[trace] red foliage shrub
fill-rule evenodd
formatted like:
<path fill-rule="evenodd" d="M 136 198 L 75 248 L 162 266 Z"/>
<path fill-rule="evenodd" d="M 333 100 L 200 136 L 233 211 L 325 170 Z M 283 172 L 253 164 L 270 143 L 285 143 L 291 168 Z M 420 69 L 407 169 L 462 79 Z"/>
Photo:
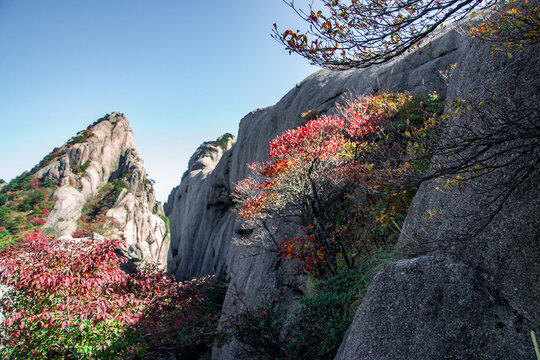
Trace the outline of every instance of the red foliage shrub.
<path fill-rule="evenodd" d="M 279 242 L 278 247 L 278 251 L 281 257 L 291 259 L 297 261 L 297 266 L 308 272 L 313 271 L 318 264 L 325 261 L 325 255 L 326 249 L 317 242 L 313 234 L 308 235 L 304 234 L 298 236 L 294 235 L 290 237 L 283 236 Z M 312 231 L 312 226 L 308 224 L 308 232 Z M 299 233 L 303 233 L 303 229 L 299 229 Z"/>
<path fill-rule="evenodd" d="M 40 218 L 36 220 L 33 223 L 34 226 L 41 226 L 45 224 L 46 222 L 46 220 L 42 218 Z"/>
<path fill-rule="evenodd" d="M 74 238 L 85 238 L 92 237 L 93 234 L 91 230 L 85 229 L 77 229 L 77 230 L 73 232 L 71 236 Z"/>
<path fill-rule="evenodd" d="M 7 319 L 0 328 L 4 333 L 7 352 L 10 356 L 34 356 L 46 358 L 93 358 L 108 351 L 109 347 L 127 334 L 141 334 L 131 336 L 132 342 L 139 342 L 143 348 L 154 342 L 159 342 L 180 331 L 191 333 L 189 340 L 201 340 L 202 329 L 213 329 L 217 323 L 216 313 L 211 316 L 198 313 L 205 299 L 205 295 L 210 283 L 209 278 L 176 284 L 171 277 L 164 272 L 151 267 L 144 269 L 133 275 L 125 274 L 120 267 L 122 260 L 115 252 L 126 245 L 122 241 L 108 240 L 59 240 L 45 237 L 37 231 L 25 235 L 25 239 L 0 251 L 0 282 L 12 288 L 10 295 L 1 299 L 0 303 Z M 193 326 L 204 326 L 196 331 Z"/>
<path fill-rule="evenodd" d="M 335 115 L 324 115 L 309 121 L 304 125 L 288 130 L 270 142 L 267 162 L 250 164 L 251 176 L 237 183 L 233 195 L 237 205 L 237 212 L 244 220 L 244 230 L 249 230 L 251 235 L 237 239 L 238 244 L 279 252 L 281 256 L 303 263 L 304 270 L 321 274 L 329 272 L 334 274 L 342 264 L 349 268 L 354 267 L 354 258 L 364 249 L 369 250 L 372 242 L 378 244 L 377 233 L 389 239 L 387 230 L 399 228 L 399 219 L 395 217 L 403 211 L 404 206 L 395 207 L 387 200 L 410 176 L 421 168 L 415 159 L 416 153 L 425 149 L 411 145 L 412 133 L 423 135 L 434 121 L 431 112 L 425 111 L 422 101 L 417 101 L 411 95 L 389 93 L 362 98 L 353 98 L 340 107 Z M 275 240 L 278 225 L 274 226 L 276 220 L 304 228 L 311 227 L 307 233 L 288 234 L 280 241 Z M 409 196 L 402 192 L 403 202 L 408 204 Z"/>

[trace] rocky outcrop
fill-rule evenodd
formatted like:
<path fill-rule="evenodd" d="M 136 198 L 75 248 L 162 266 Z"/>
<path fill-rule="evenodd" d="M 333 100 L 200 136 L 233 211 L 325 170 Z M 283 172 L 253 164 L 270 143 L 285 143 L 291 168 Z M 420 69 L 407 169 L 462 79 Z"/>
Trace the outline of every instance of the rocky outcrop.
<path fill-rule="evenodd" d="M 484 279 L 480 278 L 472 267 L 441 254 L 441 256 L 423 256 L 408 260 L 400 260 L 388 266 L 376 276 L 347 333 L 336 359 L 528 359 L 533 355 L 530 343 L 522 340 L 529 337 L 530 325 L 520 314 L 488 293 Z"/>
<path fill-rule="evenodd" d="M 331 113 L 335 108 L 336 103 L 342 102 L 350 93 L 368 94 L 385 91 L 408 91 L 414 93 L 424 93 L 436 91 L 444 95 L 446 91 L 446 84 L 439 72 L 447 69 L 461 58 L 465 50 L 464 43 L 457 31 L 451 30 L 432 40 L 432 45 L 387 64 L 363 70 L 336 72 L 324 69 L 310 76 L 284 96 L 276 105 L 253 111 L 241 120 L 236 143 L 219 158 L 211 155 L 200 158 L 200 148 L 190 162 L 190 169 L 184 176 L 179 186 L 173 190 L 164 209 L 171 220 L 171 249 L 169 255 L 168 270 L 181 279 L 217 273 L 226 269 L 232 276 L 223 309 L 224 317 L 235 314 L 240 310 L 239 302 L 253 308 L 263 299 L 278 299 L 286 306 L 294 307 L 290 289 L 298 286 L 299 279 L 293 276 L 293 272 L 272 254 L 259 254 L 255 251 L 233 244 L 232 239 L 240 226 L 232 209 L 233 204 L 228 197 L 236 182 L 246 177 L 249 171 L 245 164 L 266 160 L 269 141 L 285 131 L 303 123 L 302 112 L 313 110 L 320 114 Z M 241 359 L 241 348 L 233 341 L 227 345 L 213 351 L 213 359 Z M 206 159 L 192 170 L 191 166 L 198 163 L 199 159 Z M 236 301 L 238 296 L 243 297 L 241 302 Z"/>
<path fill-rule="evenodd" d="M 497 167 L 497 171 L 457 186 L 445 187 L 446 178 L 423 183 L 416 195 L 407 216 L 399 242 L 400 249 L 405 254 L 422 256 L 393 263 L 381 271 L 374 280 L 341 346 L 337 359 L 501 359 L 535 359 L 529 332 L 540 330 L 540 241 L 540 223 L 537 215 L 540 208 L 538 165 L 525 168 L 526 163 L 539 163 L 538 133 L 523 137 L 501 142 L 488 149 L 488 154 L 499 153 L 498 158 L 490 161 L 510 164 Z M 459 65 L 449 83 L 447 104 L 459 99 L 472 99 L 477 103 L 494 99 L 499 103 L 499 112 L 515 123 L 515 127 L 532 126 L 538 129 L 538 103 L 539 71 L 538 48 L 532 47 L 510 58 L 504 53 L 491 54 L 492 48 L 470 39 Z M 478 132 L 481 121 L 472 122 L 476 109 L 454 118 L 449 129 L 471 124 Z M 533 144 L 529 153 L 517 155 L 522 147 Z M 514 178 L 515 173 L 526 175 Z M 443 141 L 450 133 L 444 132 Z"/>
<path fill-rule="evenodd" d="M 99 203 L 103 208 L 98 211 L 115 222 L 110 235 L 122 236 L 126 239 L 130 254 L 138 259 L 165 264 L 169 240 L 167 228 L 163 219 L 163 210 L 156 201 L 151 181 L 147 178 L 143 163 L 134 147 L 133 133 L 126 118 L 121 113 L 114 113 L 100 119 L 68 141 L 65 145 L 55 149 L 37 166 L 31 171 L 42 181 L 55 181 L 59 186 L 54 195 L 57 199 L 54 209 L 48 217 L 44 229 L 50 233 L 60 236 L 68 236 L 79 227 L 79 223 L 82 213 L 88 210 L 89 205 L 105 194 L 107 189 L 114 183 L 116 187 L 114 194 L 108 194 L 108 201 Z"/>
<path fill-rule="evenodd" d="M 193 277 L 219 273 L 225 266 L 226 258 L 224 254 L 227 243 L 222 237 L 226 234 L 230 235 L 234 223 L 230 209 L 233 204 L 229 194 L 230 187 L 226 177 L 230 172 L 230 149 L 236 141 L 232 135 L 226 134 L 212 142 L 205 142 L 200 146 L 189 160 L 188 169 L 183 175 L 181 184 L 172 190 L 164 207 L 168 217 L 175 220 L 170 223 L 171 233 L 171 242 L 167 263 L 168 271 L 176 275 L 177 279 L 185 279 Z M 222 175 L 208 178 L 213 173 Z M 214 171 L 219 163 L 219 169 Z"/>

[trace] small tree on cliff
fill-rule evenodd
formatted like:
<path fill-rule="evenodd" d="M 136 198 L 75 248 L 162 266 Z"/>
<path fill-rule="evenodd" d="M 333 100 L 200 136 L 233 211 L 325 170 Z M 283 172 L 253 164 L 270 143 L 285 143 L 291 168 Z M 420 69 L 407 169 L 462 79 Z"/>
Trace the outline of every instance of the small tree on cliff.
<path fill-rule="evenodd" d="M 413 193 L 407 190 L 393 191 L 394 187 L 424 166 L 412 160 L 410 152 L 416 153 L 424 148 L 409 149 L 408 140 L 412 133 L 425 133 L 426 123 L 432 123 L 432 104 L 437 98 L 419 101 L 409 94 L 384 94 L 362 98 L 354 98 L 338 108 L 338 115 L 324 115 L 309 121 L 304 125 L 287 131 L 270 142 L 269 162 L 251 164 L 251 176 L 237 183 L 234 194 L 238 213 L 244 220 L 244 229 L 237 240 L 237 244 L 278 252 L 281 257 L 297 261 L 305 270 L 318 276 L 336 273 L 340 266 L 355 268 L 355 257 L 366 253 L 390 240 L 392 231 L 399 231 L 400 223 Z M 280 230 L 272 228 L 276 221 Z M 284 224 L 290 229 L 284 234 Z"/>
<path fill-rule="evenodd" d="M 367 67 L 374 64 L 384 63 L 420 45 L 425 38 L 445 23 L 460 20 L 476 8 L 493 4 L 493 0 L 380 0 L 321 0 L 322 5 L 321 9 L 313 7 L 313 2 L 307 10 L 298 9 L 293 0 L 284 0 L 309 26 L 309 30 L 303 32 L 299 30 L 287 30 L 281 33 L 275 24 L 273 37 L 284 44 L 289 52 L 294 52 L 308 59 L 312 64 L 342 69 Z"/>
<path fill-rule="evenodd" d="M 284 0 L 310 28 L 306 31 L 288 29 L 282 33 L 274 23 L 273 37 L 285 45 L 287 50 L 298 54 L 309 60 L 312 64 L 340 69 L 361 68 L 386 62 L 410 50 L 417 49 L 438 27 L 443 28 L 444 24 L 461 20 L 470 14 L 471 18 L 476 16 L 475 9 L 483 9 L 491 7 L 489 14 L 482 12 L 482 16 L 494 14 L 498 15 L 485 20 L 477 26 L 469 26 L 469 32 L 474 36 L 484 40 L 501 42 L 509 45 L 537 43 L 540 22 L 538 2 L 534 0 L 521 1 L 509 0 L 503 6 L 495 7 L 496 1 L 492 0 L 332 0 L 321 0 L 321 8 L 315 8 L 312 1 L 307 10 L 299 9 L 293 0 Z"/>

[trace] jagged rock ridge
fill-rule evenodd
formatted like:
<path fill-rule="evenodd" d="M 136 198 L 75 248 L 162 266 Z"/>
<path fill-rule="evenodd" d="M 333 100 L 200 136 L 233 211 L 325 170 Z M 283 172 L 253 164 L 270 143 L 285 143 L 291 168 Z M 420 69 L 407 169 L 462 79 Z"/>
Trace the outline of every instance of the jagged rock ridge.
<path fill-rule="evenodd" d="M 157 203 L 151 181 L 147 178 L 144 166 L 134 146 L 133 133 L 126 118 L 121 113 L 113 113 L 100 119 L 47 156 L 31 171 L 42 181 L 51 180 L 60 184 L 53 195 L 58 199 L 43 229 L 57 236 L 70 236 L 73 231 L 80 227 L 81 216 L 88 211 L 94 211 L 94 215 L 100 214 L 114 223 L 108 230 L 115 236 L 123 236 L 127 241 L 130 255 L 141 260 L 165 264 L 169 240 L 168 230 L 163 219 L 164 214 L 161 205 Z"/>

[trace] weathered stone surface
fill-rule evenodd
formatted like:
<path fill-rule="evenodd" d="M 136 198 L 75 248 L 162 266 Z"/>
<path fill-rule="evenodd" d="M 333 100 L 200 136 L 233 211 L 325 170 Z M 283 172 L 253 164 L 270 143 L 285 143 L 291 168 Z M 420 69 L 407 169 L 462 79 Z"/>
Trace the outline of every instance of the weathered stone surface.
<path fill-rule="evenodd" d="M 305 79 L 273 106 L 253 111 L 241 120 L 236 144 L 219 159 L 208 158 L 202 167 L 188 170 L 179 186 L 173 190 L 165 207 L 166 213 L 170 216 L 172 238 L 169 256 L 168 270 L 181 279 L 217 273 L 224 269 L 233 274 L 224 306 L 224 316 L 235 314 L 242 309 L 234 305 L 238 293 L 246 293 L 242 297 L 243 303 L 250 307 L 256 306 L 262 299 L 280 299 L 284 305 L 294 307 L 290 289 L 298 285 L 299 280 L 291 270 L 271 254 L 254 255 L 250 250 L 230 243 L 234 233 L 239 227 L 226 194 L 230 192 L 236 182 L 246 177 L 248 173 L 246 164 L 267 159 L 268 142 L 286 130 L 305 123 L 300 113 L 315 109 L 319 114 L 330 113 L 335 109 L 335 104 L 341 102 L 351 93 L 370 94 L 374 92 L 407 90 L 414 93 L 425 93 L 433 91 L 445 94 L 446 86 L 438 70 L 446 70 L 462 56 L 462 40 L 457 32 L 449 31 L 432 41 L 432 46 L 382 66 L 378 66 L 363 70 L 338 72 L 323 69 Z M 241 353 L 241 348 L 235 341 L 213 352 L 213 359 L 238 359 Z M 198 161 L 196 154 L 190 163 Z"/>
<path fill-rule="evenodd" d="M 489 151 L 504 149 L 506 157 L 515 164 L 456 187 L 445 188 L 446 178 L 423 183 L 411 204 L 399 242 L 400 248 L 404 253 L 431 255 L 395 263 L 382 270 L 371 286 L 340 349 L 337 359 L 395 359 L 406 358 L 439 359 L 535 359 L 529 332 L 540 330 L 540 226 L 538 215 L 540 207 L 538 167 L 523 181 L 510 184 L 513 190 L 499 208 L 498 196 L 502 185 L 526 157 L 514 158 L 511 154 L 531 139 L 518 139 L 494 147 Z M 538 100 L 534 90 L 540 85 L 538 49 L 533 47 L 509 59 L 505 53 L 491 54 L 491 48 L 469 39 L 464 56 L 449 83 L 447 103 L 472 97 L 477 102 L 493 97 L 494 91 L 506 111 L 511 106 L 520 106 L 523 113 L 533 114 L 527 121 L 538 122 Z M 474 124 L 468 111 L 453 120 L 452 127 Z M 536 150 L 525 156 L 538 159 L 540 149 Z"/>
<path fill-rule="evenodd" d="M 229 193 L 230 188 L 226 178 L 231 154 L 229 150 L 235 142 L 234 137 L 226 140 L 225 148 L 207 142 L 199 147 L 189 161 L 188 169 L 183 175 L 181 184 L 173 189 L 164 207 L 167 216 L 174 221 L 170 222 L 171 234 L 171 242 L 168 258 L 168 271 L 176 275 L 177 279 L 184 279 L 218 273 L 225 267 L 224 247 L 229 244 L 221 238 L 232 233 L 232 226 L 234 222 L 234 216 L 230 210 L 232 203 Z M 219 170 L 214 173 L 224 175 L 209 178 L 219 162 Z"/>
<path fill-rule="evenodd" d="M 362 304 L 357 310 L 354 321 L 347 332 L 336 358 L 344 360 L 367 359 L 534 359 L 529 333 L 532 324 L 517 312 L 491 295 L 474 269 L 463 263 L 446 256 L 422 256 L 414 259 L 397 261 L 383 269 L 374 279 Z"/>
<path fill-rule="evenodd" d="M 134 147 L 133 133 L 126 118 L 118 113 L 113 113 L 77 135 L 84 138 L 78 141 L 71 141 L 56 150 L 62 155 L 40 169 L 35 170 L 36 176 L 42 180 L 50 179 L 59 181 L 60 187 L 53 193 L 58 199 L 52 212 L 48 217 L 44 228 L 59 236 L 69 236 L 76 228 L 83 206 L 96 195 L 105 184 L 119 178 L 128 178 L 128 188 L 124 189 L 116 201 L 106 214 L 118 221 L 121 231 L 116 235 L 125 237 L 131 254 L 143 260 L 165 264 L 169 241 L 168 230 L 160 216 L 164 215 L 161 207 L 156 204 L 155 196 L 152 186 L 147 178 L 143 163 Z M 75 171 L 82 166 L 87 168 L 83 172 Z"/>

